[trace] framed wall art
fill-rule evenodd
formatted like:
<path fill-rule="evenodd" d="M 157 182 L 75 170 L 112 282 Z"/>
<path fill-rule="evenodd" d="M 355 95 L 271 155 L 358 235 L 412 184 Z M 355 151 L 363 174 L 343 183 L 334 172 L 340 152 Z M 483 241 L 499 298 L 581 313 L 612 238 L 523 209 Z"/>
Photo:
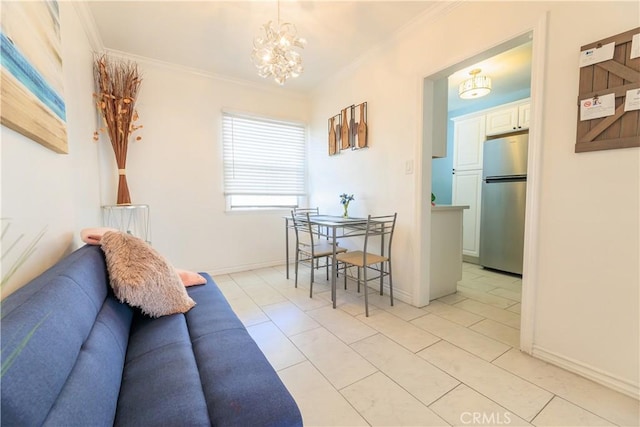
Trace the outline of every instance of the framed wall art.
<path fill-rule="evenodd" d="M 65 104 L 63 96 L 63 81 L 60 32 L 59 7 L 57 0 L 44 2 L 2 2 L 2 21 L 0 30 L 1 46 L 1 78 L 1 101 L 0 120 L 2 124 L 58 153 L 68 153 Z"/>

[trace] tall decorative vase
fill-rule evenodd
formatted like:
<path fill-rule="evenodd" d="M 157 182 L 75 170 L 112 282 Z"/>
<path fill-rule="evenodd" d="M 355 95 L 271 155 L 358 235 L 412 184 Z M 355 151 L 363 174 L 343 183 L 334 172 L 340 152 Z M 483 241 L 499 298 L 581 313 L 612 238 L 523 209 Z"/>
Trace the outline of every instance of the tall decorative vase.
<path fill-rule="evenodd" d="M 348 218 L 348 208 L 349 204 L 348 202 L 343 205 L 343 216 L 344 218 Z"/>
<path fill-rule="evenodd" d="M 98 132 L 102 131 L 108 134 L 113 148 L 118 169 L 117 205 L 131 205 L 131 199 L 126 177 L 126 165 L 128 144 L 130 135 L 143 126 L 134 124 L 138 118 L 135 108 L 135 104 L 141 81 L 136 63 L 115 61 L 105 55 L 96 59 L 94 65 L 94 71 L 97 90 L 94 96 L 96 100 L 96 105 L 103 119 L 104 127 L 94 133 L 94 139 L 98 141 Z M 140 135 L 135 140 L 141 140 Z"/>

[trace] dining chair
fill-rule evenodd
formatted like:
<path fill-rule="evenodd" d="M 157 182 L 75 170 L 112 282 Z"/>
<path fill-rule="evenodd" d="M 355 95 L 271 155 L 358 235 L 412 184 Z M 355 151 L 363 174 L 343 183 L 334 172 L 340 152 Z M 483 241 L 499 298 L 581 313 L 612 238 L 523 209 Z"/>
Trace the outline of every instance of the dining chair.
<path fill-rule="evenodd" d="M 392 215 L 376 216 L 369 215 L 367 220 L 363 248 L 362 250 L 339 253 L 336 258 L 338 262 L 343 264 L 345 285 L 346 286 L 348 267 L 357 267 L 357 275 L 351 278 L 357 280 L 358 292 L 362 283 L 364 287 L 365 307 L 365 313 L 368 318 L 368 282 L 379 278 L 380 295 L 383 295 L 383 287 L 384 277 L 388 276 L 390 300 L 390 305 L 394 306 L 393 295 L 392 266 L 391 249 L 397 214 Z M 380 246 L 375 250 L 375 241 L 379 239 Z M 374 272 L 375 277 L 369 277 L 368 271 Z"/>
<path fill-rule="evenodd" d="M 311 215 L 319 215 L 319 207 L 311 208 L 306 208 L 294 207 L 292 212 L 296 215 L 305 215 L 303 214 L 308 213 Z"/>
<path fill-rule="evenodd" d="M 330 259 L 333 255 L 333 247 L 331 243 L 325 240 L 317 239 L 316 232 L 311 223 L 309 212 L 305 212 L 304 215 L 296 215 L 292 210 L 291 213 L 296 240 L 295 259 L 295 286 L 297 289 L 298 281 L 299 264 L 305 262 L 310 262 L 310 297 L 312 297 L 313 291 L 314 271 L 320 267 L 319 262 L 320 258 L 325 258 L 325 262 L 327 281 L 329 278 L 329 273 Z M 348 249 L 336 246 L 336 254 L 345 253 Z"/>
<path fill-rule="evenodd" d="M 293 213 L 297 216 L 304 216 L 307 212 L 310 216 L 313 215 L 318 215 L 320 214 L 319 209 L 319 207 L 310 208 L 312 207 L 306 208 L 294 207 L 293 209 Z M 321 237 L 323 231 L 320 226 L 316 226 L 315 225 L 314 230 L 318 237 Z"/>

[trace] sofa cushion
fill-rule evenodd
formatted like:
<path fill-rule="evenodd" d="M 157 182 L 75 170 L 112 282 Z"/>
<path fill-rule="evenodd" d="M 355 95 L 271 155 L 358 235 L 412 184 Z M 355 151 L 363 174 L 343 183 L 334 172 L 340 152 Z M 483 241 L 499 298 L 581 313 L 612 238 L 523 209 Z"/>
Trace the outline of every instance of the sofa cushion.
<path fill-rule="evenodd" d="M 97 246 L 85 246 L 62 260 L 37 278 L 5 299 L 2 304 L 3 315 L 1 324 L 3 368 L 12 354 L 17 355 L 3 374 L 1 384 L 1 412 L 3 425 L 40 425 L 48 423 L 47 416 L 52 413 L 51 426 L 56 424 L 53 420 L 77 420 L 77 424 L 110 425 L 113 421 L 113 403 L 117 397 L 131 319 L 131 308 L 116 301 L 109 289 L 103 254 Z M 87 412 L 77 412 L 85 403 L 92 412 L 90 419 L 83 418 Z M 88 375 L 98 363 L 104 374 L 100 372 Z M 98 392 L 94 381 L 106 386 Z M 80 395 L 73 394 L 82 391 Z M 78 402 L 71 402 L 75 398 Z"/>
<path fill-rule="evenodd" d="M 134 319 L 122 383 L 114 426 L 211 426 L 208 414 L 197 364 L 195 360 L 184 315 L 179 314 L 152 319 L 137 313 Z"/>
<path fill-rule="evenodd" d="M 101 239 L 101 247 L 104 252 L 111 285 L 118 299 L 142 310 L 142 312 L 152 317 L 156 317 L 178 313 L 183 313 L 192 308 L 195 303 L 188 295 L 182 282 L 176 270 L 156 251 L 148 244 L 139 238 L 123 232 L 106 232 Z"/>
<path fill-rule="evenodd" d="M 202 287 L 188 288 L 188 292 L 199 304 L 185 314 L 190 333 L 196 362 L 203 382 L 202 385 L 208 406 L 209 416 L 213 425 L 222 426 L 302 426 L 302 418 L 296 403 L 262 352 L 233 311 L 217 286 L 209 275 L 203 273 L 208 283 Z"/>

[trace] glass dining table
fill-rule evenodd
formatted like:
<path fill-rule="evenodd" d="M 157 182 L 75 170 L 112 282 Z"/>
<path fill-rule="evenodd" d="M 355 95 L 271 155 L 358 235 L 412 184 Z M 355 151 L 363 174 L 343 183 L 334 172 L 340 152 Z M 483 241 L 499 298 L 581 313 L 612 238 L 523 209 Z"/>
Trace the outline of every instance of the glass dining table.
<path fill-rule="evenodd" d="M 333 248 L 331 278 L 331 295 L 333 304 L 333 308 L 336 308 L 336 281 L 337 273 L 336 250 L 338 239 L 349 237 L 362 236 L 366 234 L 367 218 L 348 217 L 328 215 L 309 215 L 309 221 L 311 225 L 319 226 L 320 233 L 319 236 L 330 240 Z M 285 216 L 285 238 L 286 258 L 286 278 L 289 279 L 289 231 L 293 226 L 293 221 L 291 216 Z M 296 221 L 302 221 L 306 222 L 306 217 L 296 217 Z"/>

